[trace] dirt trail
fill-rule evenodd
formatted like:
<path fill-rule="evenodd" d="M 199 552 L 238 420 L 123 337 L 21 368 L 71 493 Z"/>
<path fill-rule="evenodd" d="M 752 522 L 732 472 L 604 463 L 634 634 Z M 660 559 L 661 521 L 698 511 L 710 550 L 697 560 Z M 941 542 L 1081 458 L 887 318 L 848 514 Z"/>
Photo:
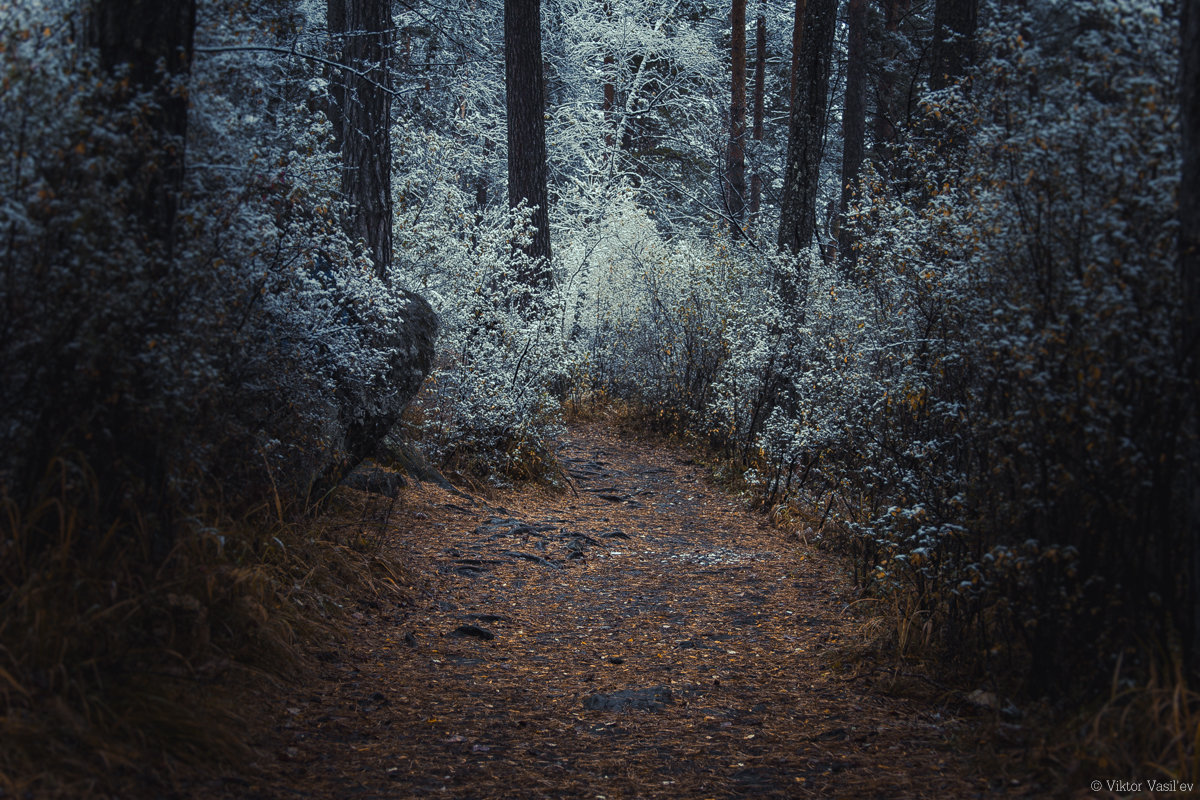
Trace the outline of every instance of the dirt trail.
<path fill-rule="evenodd" d="M 576 489 L 557 495 L 511 495 L 486 508 L 472 507 L 452 495 L 428 487 L 406 494 L 394 545 L 435 576 L 416 607 L 366 601 L 356 614 L 354 642 L 317 654 L 322 673 L 281 707 L 261 779 L 219 787 L 242 797 L 395 798 L 617 798 L 978 797 L 1038 790 L 973 766 L 958 753 L 973 728 L 945 711 L 888 696 L 868 680 L 836 670 L 837 650 L 854 625 L 843 610 L 847 600 L 832 561 L 782 537 L 703 480 L 703 472 L 682 451 L 664 447 L 646 449 L 595 426 L 571 430 L 561 452 Z"/>

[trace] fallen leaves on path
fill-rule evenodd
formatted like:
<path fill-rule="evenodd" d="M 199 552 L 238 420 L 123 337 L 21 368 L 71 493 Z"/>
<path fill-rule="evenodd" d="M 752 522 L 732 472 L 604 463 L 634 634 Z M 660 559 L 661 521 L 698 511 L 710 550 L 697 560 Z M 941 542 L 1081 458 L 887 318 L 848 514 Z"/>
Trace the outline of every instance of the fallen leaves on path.
<path fill-rule="evenodd" d="M 315 654 L 320 669 L 278 708 L 279 721 L 263 742 L 262 775 L 253 782 L 208 783 L 209 796 L 348 798 L 601 798 L 972 797 L 1025 789 L 997 775 L 984 775 L 959 753 L 972 734 L 968 722 L 875 689 L 869 682 L 834 670 L 829 652 L 855 631 L 835 561 L 781 537 L 703 480 L 702 470 L 680 449 L 639 444 L 593 427 L 571 430 L 560 454 L 574 485 L 570 493 L 514 492 L 483 508 L 432 487 L 406 490 L 389 547 L 403 560 L 434 577 L 415 606 L 369 599 L 352 616 L 353 639 Z"/>

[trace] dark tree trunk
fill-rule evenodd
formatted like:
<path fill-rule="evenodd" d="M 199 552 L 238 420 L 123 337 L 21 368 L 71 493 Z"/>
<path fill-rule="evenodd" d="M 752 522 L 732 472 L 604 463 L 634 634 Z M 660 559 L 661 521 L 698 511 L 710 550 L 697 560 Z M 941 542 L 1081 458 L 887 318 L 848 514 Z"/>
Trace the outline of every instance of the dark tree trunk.
<path fill-rule="evenodd" d="M 524 201 L 533 209 L 534 237 L 526 252 L 534 262 L 529 273 L 521 277 L 531 286 L 549 286 L 552 281 L 550 241 L 548 217 L 547 162 L 544 120 L 545 90 L 541 45 L 540 0 L 505 0 L 504 13 L 508 159 L 508 195 L 510 208 Z"/>
<path fill-rule="evenodd" d="M 792 39 L 792 50 L 790 74 L 789 104 L 792 108 L 795 104 L 799 74 L 800 54 L 803 44 L 805 25 L 807 0 L 796 0 Z"/>
<path fill-rule="evenodd" d="M 189 74 L 192 58 L 196 11 L 195 1 L 164 3 L 157 0 L 100 0 L 94 6 L 91 19 L 92 32 L 102 67 L 109 72 L 127 65 L 130 90 L 151 92 L 154 102 L 141 113 L 137 127 L 128 134 L 139 141 L 138 159 L 129 165 L 129 210 L 143 225 L 150 240 L 161 249 L 160 270 L 170 261 L 174 250 L 175 224 L 184 175 L 188 96 L 171 85 L 172 80 Z"/>
<path fill-rule="evenodd" d="M 866 25 L 866 0 L 849 0 L 848 8 L 849 24 L 848 60 L 843 118 L 843 155 L 841 177 L 841 192 L 839 206 L 839 245 L 840 257 L 847 268 L 853 267 L 855 261 L 850 232 L 844 220 L 856 183 L 863 158 L 865 133 Z"/>
<path fill-rule="evenodd" d="M 614 143 L 613 126 L 613 112 L 615 108 L 615 101 L 616 97 L 613 73 L 615 69 L 615 58 L 611 52 L 606 52 L 603 60 L 605 81 L 603 85 L 603 93 L 602 110 L 604 114 L 605 127 L 606 131 L 605 138 L 607 148 L 611 149 Z M 612 11 L 611 2 L 606 1 L 604 7 L 606 16 L 611 18 Z"/>
<path fill-rule="evenodd" d="M 351 208 L 344 223 L 348 236 L 364 241 L 382 283 L 388 283 L 392 257 L 391 134 L 391 97 L 392 23 L 389 0 L 327 0 L 327 23 L 336 59 L 344 66 L 331 82 L 330 118 L 342 150 L 341 189 Z M 362 387 L 339 391 L 340 416 L 345 429 L 340 460 L 330 464 L 314 479 L 313 496 L 320 497 L 366 457 L 375 454 L 383 438 L 398 424 L 406 403 L 415 395 L 431 367 L 438 319 L 423 297 L 395 286 L 387 289 L 404 307 L 403 326 L 383 328 L 351 307 L 345 310 L 350 323 L 359 328 L 366 347 L 387 354 L 387 366 L 370 389 L 367 408 L 362 407 Z"/>
<path fill-rule="evenodd" d="M 379 276 L 386 279 L 392 259 L 392 222 L 390 121 L 391 101 L 391 26 L 390 3 L 385 0 L 331 0 L 326 7 L 330 32 L 339 34 L 342 65 L 341 103 L 337 113 L 341 123 L 342 191 L 351 206 L 345 229 L 349 235 L 365 242 Z M 335 88 L 334 104 L 338 100 Z"/>
<path fill-rule="evenodd" d="M 615 67 L 615 57 L 610 53 L 606 53 L 604 57 L 604 65 L 606 76 L 606 80 L 603 86 L 603 94 L 602 109 L 604 116 L 606 133 L 605 138 L 607 147 L 611 148 L 614 142 L 613 127 L 613 112 L 615 105 L 615 86 L 610 73 Z"/>
<path fill-rule="evenodd" d="M 816 231 L 816 207 L 827 113 L 831 54 L 837 14 L 837 0 L 808 0 L 805 14 L 803 39 L 800 52 L 797 91 L 791 110 L 788 148 L 782 199 L 778 246 L 795 254 L 810 244 Z"/>
<path fill-rule="evenodd" d="M 732 35 L 731 40 L 731 94 L 730 121 L 725 188 L 726 211 L 737 236 L 744 220 L 746 200 L 745 160 L 746 114 L 746 29 L 745 0 L 733 0 L 731 14 Z"/>
<path fill-rule="evenodd" d="M 1200 674 L 1200 8 L 1194 0 L 1183 0 L 1181 16 L 1181 61 L 1179 101 L 1182 137 L 1182 171 L 1179 189 L 1179 221 L 1178 260 L 1183 289 L 1183 320 L 1182 343 L 1189 408 L 1187 433 L 1191 438 L 1187 453 L 1183 502 L 1185 518 L 1184 537 L 1190 558 L 1189 593 L 1189 653 L 1192 670 Z"/>
<path fill-rule="evenodd" d="M 963 76 L 973 60 L 974 41 L 978 12 L 978 0 L 937 0 L 935 8 L 934 31 L 930 72 L 930 86 L 934 89 L 943 88 Z"/>
<path fill-rule="evenodd" d="M 329 82 L 330 100 L 327 111 L 332 130 L 334 151 L 340 153 L 342 149 L 345 95 L 345 76 L 339 71 L 335 74 L 329 74 Z M 330 39 L 330 55 L 332 60 L 342 62 L 342 44 L 347 29 L 345 5 L 348 0 L 327 0 L 326 6 L 327 20 L 327 28 Z"/>
<path fill-rule="evenodd" d="M 895 97 L 895 68 L 893 63 L 898 53 L 896 38 L 899 34 L 900 22 L 910 6 L 910 0 L 883 0 L 885 8 L 885 25 L 886 37 L 880 50 L 884 64 L 877 72 L 876 87 L 877 99 L 873 127 L 876 163 L 891 162 L 892 146 L 898 138 L 901 103 Z"/>
<path fill-rule="evenodd" d="M 765 15 L 760 11 L 756 24 L 756 42 L 754 82 L 752 139 L 756 142 L 763 142 L 764 134 L 766 36 Z M 754 165 L 751 182 L 750 216 L 752 222 L 756 219 L 761 207 L 762 178 L 759 171 L 758 160 L 761 156 L 756 145 Z"/>

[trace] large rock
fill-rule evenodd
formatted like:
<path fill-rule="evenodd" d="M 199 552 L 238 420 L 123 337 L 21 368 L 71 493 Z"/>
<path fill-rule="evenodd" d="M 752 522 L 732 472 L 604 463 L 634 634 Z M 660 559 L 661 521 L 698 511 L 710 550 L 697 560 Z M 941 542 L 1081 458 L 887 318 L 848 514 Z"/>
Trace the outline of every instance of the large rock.
<path fill-rule="evenodd" d="M 344 429 L 340 458 L 328 466 L 316 482 L 318 498 L 367 458 L 375 455 L 387 436 L 398 424 L 406 406 L 416 394 L 432 367 L 438 319 L 430 304 L 421 296 L 405 290 L 398 290 L 402 295 L 403 323 L 397 328 L 357 315 L 353 321 L 361 326 L 363 345 L 387 354 L 386 366 L 367 387 L 347 381 L 338 387 L 338 416 Z"/>

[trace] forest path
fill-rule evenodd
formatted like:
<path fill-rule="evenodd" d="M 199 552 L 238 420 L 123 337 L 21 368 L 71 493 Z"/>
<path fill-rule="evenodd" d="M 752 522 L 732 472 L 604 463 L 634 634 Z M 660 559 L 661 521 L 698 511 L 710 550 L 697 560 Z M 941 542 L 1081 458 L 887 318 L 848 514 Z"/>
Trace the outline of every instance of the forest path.
<path fill-rule="evenodd" d="M 355 635 L 347 645 L 317 654 L 322 673 L 288 702 L 273 737 L 277 762 L 266 766 L 269 787 L 241 785 L 242 796 L 345 798 L 617 798 L 978 797 L 1025 790 L 990 764 L 986 775 L 958 750 L 972 736 L 972 723 L 917 702 L 889 696 L 868 678 L 838 671 L 838 647 L 856 631 L 835 561 L 784 537 L 705 482 L 703 471 L 679 448 L 638 443 L 595 425 L 571 428 L 560 453 L 576 489 L 562 493 L 510 493 L 483 510 L 429 486 L 406 491 L 392 518 L 401 520 L 393 543 L 418 571 L 433 575 L 416 605 L 364 600 L 354 617 Z"/>

